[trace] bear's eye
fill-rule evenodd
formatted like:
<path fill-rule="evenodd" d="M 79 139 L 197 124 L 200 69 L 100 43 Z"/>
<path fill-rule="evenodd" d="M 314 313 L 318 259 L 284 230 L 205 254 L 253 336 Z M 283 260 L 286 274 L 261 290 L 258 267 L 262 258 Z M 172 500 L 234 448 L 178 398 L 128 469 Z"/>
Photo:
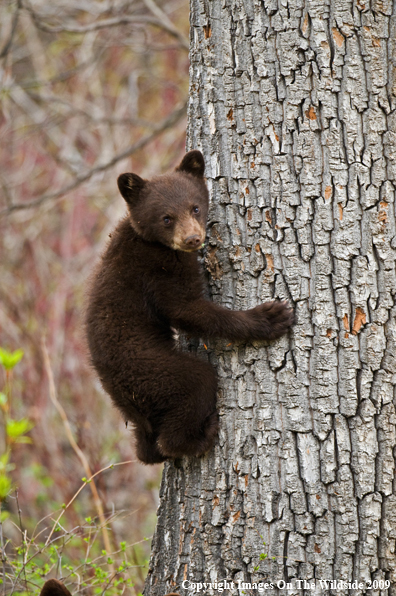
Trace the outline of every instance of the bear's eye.
<path fill-rule="evenodd" d="M 163 219 L 164 224 L 167 226 L 169 226 L 171 224 L 172 220 L 169 216 L 165 216 Z"/>
<path fill-rule="evenodd" d="M 193 213 L 195 214 L 199 214 L 200 212 L 200 208 L 198 206 L 194 206 L 193 209 Z"/>

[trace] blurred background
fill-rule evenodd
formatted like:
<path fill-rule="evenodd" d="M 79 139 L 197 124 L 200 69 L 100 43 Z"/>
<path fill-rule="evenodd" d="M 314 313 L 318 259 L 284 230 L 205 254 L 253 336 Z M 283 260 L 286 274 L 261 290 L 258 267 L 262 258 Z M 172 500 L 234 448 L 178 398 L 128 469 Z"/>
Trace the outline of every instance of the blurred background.
<path fill-rule="evenodd" d="M 140 593 L 145 575 L 151 536 L 153 532 L 162 466 L 146 467 L 136 462 L 117 466 L 95 476 L 96 502 L 90 482 L 64 512 L 58 532 L 75 537 L 60 554 L 47 552 L 43 546 L 58 516 L 54 512 L 68 504 L 87 477 L 112 463 L 135 460 L 131 433 L 102 390 L 89 363 L 83 329 L 84 298 L 88 276 L 105 245 L 109 233 L 126 209 L 115 184 L 118 174 L 131 170 L 146 178 L 175 167 L 184 153 L 188 86 L 188 4 L 186 0 L 16 0 L 2 0 L 0 7 L 0 341 L 3 356 L 0 374 L 0 469 L 2 566 L 11 594 L 36 593 L 42 577 L 65 577 L 67 564 L 72 568 L 87 557 L 87 544 L 98 552 L 119 549 L 131 568 L 127 574 L 115 573 L 112 559 L 102 571 L 123 579 L 118 588 L 113 580 L 114 593 Z M 66 575 L 80 593 L 102 593 L 104 582 L 95 584 L 97 572 L 88 565 L 77 574 Z M 98 516 L 101 504 L 110 523 L 106 539 Z M 30 551 L 38 570 L 28 568 L 27 544 Z"/>

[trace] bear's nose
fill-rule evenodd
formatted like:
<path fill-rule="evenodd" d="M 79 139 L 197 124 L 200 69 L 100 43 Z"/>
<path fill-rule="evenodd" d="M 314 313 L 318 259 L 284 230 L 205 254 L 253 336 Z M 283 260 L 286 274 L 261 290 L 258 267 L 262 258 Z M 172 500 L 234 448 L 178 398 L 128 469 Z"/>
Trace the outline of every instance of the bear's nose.
<path fill-rule="evenodd" d="M 202 243 L 201 239 L 199 235 L 191 235 L 184 240 L 184 244 L 188 247 L 191 248 L 197 248 Z"/>

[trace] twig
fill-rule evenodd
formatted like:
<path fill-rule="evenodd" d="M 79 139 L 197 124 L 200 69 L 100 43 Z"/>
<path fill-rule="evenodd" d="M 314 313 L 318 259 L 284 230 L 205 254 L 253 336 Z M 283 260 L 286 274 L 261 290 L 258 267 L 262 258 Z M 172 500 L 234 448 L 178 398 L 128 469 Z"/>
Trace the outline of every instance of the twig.
<path fill-rule="evenodd" d="M 46 80 L 35 79 L 25 80 L 22 86 L 23 89 L 27 89 L 40 87 L 52 85 L 58 82 L 63 82 L 70 78 L 74 76 L 82 70 L 89 67 L 98 62 L 103 55 L 105 50 L 102 46 L 91 58 L 78 64 L 74 67 L 67 70 L 59 73 Z"/>
<path fill-rule="evenodd" d="M 139 118 L 127 118 L 121 117 L 117 118 L 111 117 L 97 117 L 88 111 L 74 105 L 70 102 L 63 98 L 55 95 L 47 95 L 31 92 L 29 93 L 30 97 L 40 103 L 46 103 L 59 104 L 71 110 L 65 115 L 67 118 L 80 115 L 85 117 L 95 123 L 102 123 L 120 125 L 132 124 L 132 125 L 156 130 L 157 126 L 152 122 Z M 87 106 L 92 110 L 93 110 L 93 106 Z M 42 128 L 42 122 L 38 125 Z"/>
<path fill-rule="evenodd" d="M 58 33 L 65 32 L 82 34 L 106 28 L 128 24 L 148 24 L 162 29 L 178 40 L 184 49 L 189 50 L 189 42 L 184 36 L 173 24 L 168 18 L 164 19 L 141 15 L 135 16 L 127 15 L 120 17 L 116 17 L 105 19 L 86 25 L 72 25 L 52 26 L 43 22 L 38 14 L 33 11 L 32 7 L 26 6 L 30 13 L 37 27 L 42 30 L 49 33 Z"/>
<path fill-rule="evenodd" d="M 19 505 L 18 495 L 18 491 L 16 489 L 15 494 L 15 496 L 18 514 L 19 523 L 22 539 L 23 564 L 24 577 L 25 583 L 26 590 L 27 588 L 26 568 L 27 550 L 27 535 L 26 530 L 24 531 L 23 529 L 21 515 L 21 511 Z"/>
<path fill-rule="evenodd" d="M 106 584 L 103 589 L 101 593 L 101 596 L 105 596 L 106 591 L 110 586 L 117 576 L 118 575 L 119 575 L 128 569 L 132 567 L 133 566 L 127 566 L 121 571 L 115 571 Z"/>
<path fill-rule="evenodd" d="M 62 510 L 58 517 L 55 521 L 54 525 L 46 541 L 45 546 L 47 546 L 57 526 L 59 521 L 65 512 L 75 500 L 86 485 L 90 483 L 96 476 L 105 471 L 114 467 L 131 463 L 135 463 L 136 460 L 129 460 L 127 461 L 111 464 L 105 467 L 98 471 L 85 481 L 71 499 Z"/>
<path fill-rule="evenodd" d="M 21 576 L 22 572 L 26 573 L 26 568 L 33 559 L 44 552 L 46 547 L 46 543 L 43 547 L 38 549 L 34 554 L 29 557 L 19 571 L 15 578 L 14 582 L 13 587 L 9 595 L 9 596 L 13 596 L 14 592 L 18 585 L 19 579 Z M 53 570 L 54 564 L 47 571 L 47 575 Z M 65 537 L 63 536 L 58 536 L 53 542 Z M 72 540 L 73 536 L 71 534 L 69 541 Z M 33 583 L 29 580 L 25 580 L 31 583 Z"/>
<path fill-rule="evenodd" d="M 3 578 L 3 588 L 2 590 L 3 596 L 5 596 L 6 584 L 6 579 L 5 581 L 6 575 L 5 564 L 6 560 L 3 531 L 2 516 L 2 503 L 0 499 L 0 535 L 1 557 L 2 562 Z"/>
<path fill-rule="evenodd" d="M 64 409 L 57 399 L 56 390 L 50 361 L 44 338 L 42 338 L 42 350 L 44 363 L 48 378 L 49 384 L 49 392 L 51 400 L 61 416 L 68 440 L 71 446 L 80 460 L 86 475 L 89 478 L 93 478 L 87 458 L 76 442 L 71 431 L 70 424 Z M 102 503 L 97 490 L 95 482 L 92 480 L 90 484 L 94 502 L 102 528 L 103 540 L 106 551 L 110 553 L 112 549 L 111 547 L 109 533 L 106 523 Z M 50 533 L 50 537 L 54 530 Z"/>
<path fill-rule="evenodd" d="M 5 373 L 6 377 L 4 390 L 6 397 L 6 402 L 3 407 L 4 430 L 5 444 L 5 452 L 10 456 L 11 444 L 11 440 L 8 434 L 7 429 L 7 425 L 11 418 L 12 391 L 12 369 L 6 369 Z"/>
<path fill-rule="evenodd" d="M 2 190 L 3 190 L 7 205 L 10 206 L 12 205 L 12 199 L 7 186 L 2 175 L 0 173 L 0 183 Z"/>
<path fill-rule="evenodd" d="M 16 30 L 18 21 L 19 13 L 22 6 L 22 0 L 17 0 L 17 3 L 13 18 L 10 35 L 8 40 L 5 44 L 3 48 L 0 53 L 0 59 L 4 58 L 8 53 L 11 47 Z"/>
<path fill-rule="evenodd" d="M 181 44 L 185 49 L 189 50 L 189 42 L 179 30 L 175 26 L 170 20 L 164 11 L 152 0 L 144 0 L 144 2 L 153 15 L 157 17 L 159 21 L 166 30 L 172 35 L 178 39 Z"/>
<path fill-rule="evenodd" d="M 83 568 L 87 564 L 84 562 L 77 566 L 78 567 L 73 567 L 69 574 L 65 575 L 63 579 L 65 580 L 69 579 L 71 575 L 76 574 L 77 571 Z M 100 560 L 108 556 L 107 554 L 105 555 L 101 555 L 97 556 L 90 560 L 90 564 L 99 564 Z M 146 539 L 141 539 L 141 540 L 125 546 L 125 550 L 131 549 L 140 544 L 146 541 Z M 114 557 L 119 554 L 125 552 L 121 549 L 117 549 L 119 550 L 113 551 L 109 556 Z M 131 565 L 131 567 L 141 568 L 143 565 L 136 564 L 138 565 Z M 152 539 L 152 536 L 147 538 Z"/>
<path fill-rule="evenodd" d="M 61 197 L 75 189 L 98 173 L 104 172 L 142 148 L 148 144 L 160 134 L 178 122 L 186 114 L 187 101 L 181 107 L 177 109 L 161 123 L 151 132 L 144 136 L 138 141 L 126 149 L 121 153 L 113 157 L 111 160 L 104 164 L 96 166 L 89 170 L 83 175 L 77 176 L 75 180 L 58 191 L 52 194 L 44 195 L 39 199 L 26 203 L 16 203 L 1 211 L 0 216 L 5 215 L 17 210 L 23 210 L 36 207 L 50 200 L 55 200 Z"/>

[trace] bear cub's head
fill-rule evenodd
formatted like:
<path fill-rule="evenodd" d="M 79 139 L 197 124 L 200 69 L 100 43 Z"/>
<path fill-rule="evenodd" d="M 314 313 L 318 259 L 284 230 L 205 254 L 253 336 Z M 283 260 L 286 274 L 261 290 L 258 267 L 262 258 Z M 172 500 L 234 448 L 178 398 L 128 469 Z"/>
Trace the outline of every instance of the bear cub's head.
<path fill-rule="evenodd" d="M 118 179 L 118 186 L 121 194 L 127 203 L 132 227 L 141 237 L 150 242 L 159 242 L 175 250 L 190 252 L 197 250 L 202 246 L 206 233 L 206 224 L 208 209 L 208 192 L 204 179 L 204 172 L 205 166 L 203 157 L 200 151 L 194 150 L 186 154 L 174 172 L 147 181 L 132 173 L 121 174 Z"/>

